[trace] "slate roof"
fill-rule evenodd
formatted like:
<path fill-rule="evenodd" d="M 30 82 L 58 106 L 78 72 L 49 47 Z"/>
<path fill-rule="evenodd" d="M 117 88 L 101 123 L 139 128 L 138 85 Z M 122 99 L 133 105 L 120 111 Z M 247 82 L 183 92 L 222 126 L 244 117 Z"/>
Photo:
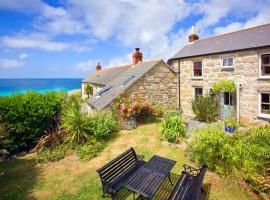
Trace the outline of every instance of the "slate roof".
<path fill-rule="evenodd" d="M 124 72 L 132 67 L 131 63 L 130 65 L 125 65 L 117 67 L 106 68 L 98 71 L 96 71 L 90 74 L 90 75 L 81 81 L 84 83 L 86 82 L 100 85 L 105 85 L 109 84 L 112 79 L 112 77 L 116 77 L 123 73 Z"/>
<path fill-rule="evenodd" d="M 119 70 L 116 74 L 118 75 L 114 77 L 108 73 L 110 72 L 108 71 L 114 71 L 115 69 L 105 69 L 105 71 L 103 71 L 107 74 L 103 76 L 107 78 L 102 79 L 105 80 L 106 84 L 102 83 L 101 85 L 106 85 L 101 91 L 96 94 L 98 94 L 104 90 L 104 92 L 99 96 L 100 95 L 91 96 L 88 100 L 87 102 L 92 108 L 97 109 L 101 109 L 107 106 L 108 105 L 116 98 L 120 95 L 140 78 L 152 69 L 159 63 L 162 62 L 166 65 L 166 63 L 162 60 L 155 60 L 153 61 L 148 61 L 140 63 L 138 63 L 135 65 L 127 65 L 122 67 L 124 68 L 121 69 L 116 69 L 116 71 Z M 167 65 L 171 70 L 175 72 L 174 70 Z M 103 73 L 102 69 L 101 74 Z M 88 76 L 91 77 L 92 75 Z M 97 80 L 94 81 L 97 82 Z"/>
<path fill-rule="evenodd" d="M 180 58 L 184 58 L 202 55 L 217 53 L 227 52 L 239 50 L 250 49 L 254 48 L 270 46 L 270 23 L 267 24 L 234 32 L 229 33 L 216 36 L 208 38 L 195 41 L 195 43 L 186 45 L 169 60 Z"/>

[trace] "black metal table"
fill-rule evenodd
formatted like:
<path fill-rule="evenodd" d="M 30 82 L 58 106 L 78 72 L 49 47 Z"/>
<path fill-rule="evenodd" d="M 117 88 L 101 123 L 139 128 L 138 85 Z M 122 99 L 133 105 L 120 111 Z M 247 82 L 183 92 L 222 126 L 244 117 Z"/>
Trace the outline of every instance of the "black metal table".
<path fill-rule="evenodd" d="M 150 160 L 141 167 L 126 181 L 125 186 L 127 188 L 134 192 L 139 194 L 148 199 L 151 199 L 155 194 L 158 189 L 164 180 L 167 176 L 168 176 L 170 180 L 170 172 L 174 165 L 175 165 L 176 161 L 154 155 Z"/>

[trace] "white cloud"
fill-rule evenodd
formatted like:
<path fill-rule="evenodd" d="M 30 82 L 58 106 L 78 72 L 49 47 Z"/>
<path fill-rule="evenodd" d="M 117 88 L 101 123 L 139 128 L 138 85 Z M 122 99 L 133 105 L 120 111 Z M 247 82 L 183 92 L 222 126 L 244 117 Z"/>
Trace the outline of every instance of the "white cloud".
<path fill-rule="evenodd" d="M 91 71 L 94 69 L 95 69 L 95 67 L 97 63 L 97 61 L 95 60 L 86 60 L 88 61 L 79 62 L 74 65 L 75 69 L 78 71 L 84 72 Z"/>
<path fill-rule="evenodd" d="M 60 51 L 64 50 L 68 48 L 68 45 L 64 43 L 52 41 L 45 35 L 39 34 L 31 34 L 29 35 L 22 35 L 10 36 L 6 36 L 2 39 L 2 43 L 7 47 L 16 48 L 28 48 L 41 49 L 49 51 Z"/>
<path fill-rule="evenodd" d="M 214 29 L 213 34 L 219 34 L 229 32 L 258 25 L 269 22 L 269 18 L 270 12 L 269 13 L 270 1 L 268 0 L 246 0 L 243 4 L 243 1 L 227 0 L 209 0 L 211 1 L 196 4 L 197 9 L 198 13 L 203 14 L 203 16 L 196 24 L 199 30 L 199 34 L 203 36 L 208 36 L 212 34 L 211 29 Z M 225 23 L 229 20 L 225 18 L 231 15 L 234 15 L 235 19 L 230 23 Z M 221 21 L 227 25 L 224 25 L 216 27 Z"/>
<path fill-rule="evenodd" d="M 28 54 L 24 53 L 23 53 L 19 55 L 19 59 L 21 60 L 25 60 L 28 56 Z"/>
<path fill-rule="evenodd" d="M 244 22 L 233 22 L 229 24 L 226 26 L 221 27 L 217 27 L 213 30 L 216 35 L 226 33 L 243 29 L 268 23 L 270 22 L 270 13 L 268 8 L 262 8 L 262 9 L 256 16 L 251 18 Z"/>
<path fill-rule="evenodd" d="M 90 46 L 96 41 L 92 40 L 86 40 L 82 42 L 61 42 L 55 41 L 47 34 L 36 33 L 32 33 L 28 35 L 24 34 L 21 34 L 13 36 L 5 36 L 0 40 L 5 47 L 20 49 L 39 49 L 48 51 L 52 51 L 59 52 L 67 50 L 71 51 L 82 52 L 90 49 Z"/>
<path fill-rule="evenodd" d="M 23 53 L 19 55 L 17 59 L 9 59 L 3 58 L 5 59 L 0 59 L 0 68 L 15 68 L 20 67 L 25 65 L 25 60 L 27 59 L 28 55 L 25 53 Z"/>
<path fill-rule="evenodd" d="M 4 37 L 2 42 L 5 46 L 15 48 L 30 48 L 41 49 L 49 51 L 58 51 L 71 50 L 79 52 L 87 50 L 91 47 L 92 42 L 79 41 L 69 42 L 57 41 L 58 36 L 67 35 L 79 35 L 91 40 L 96 37 L 99 40 L 111 40 L 116 41 L 119 46 L 123 45 L 126 47 L 140 47 L 144 55 L 144 59 L 164 58 L 165 60 L 180 50 L 183 45 L 187 44 L 187 39 L 189 32 L 189 27 L 185 28 L 181 28 L 181 26 L 187 16 L 191 17 L 197 15 L 201 15 L 200 19 L 196 22 L 199 32 L 200 38 L 216 34 L 237 30 L 248 27 L 261 24 L 270 21 L 269 12 L 270 0 L 246 0 L 243 4 L 243 1 L 229 0 L 218 0 L 200 1 L 196 3 L 189 3 L 189 1 L 179 0 L 172 0 L 168 1 L 158 0 L 117 0 L 113 1 L 107 0 L 98 1 L 80 0 L 72 0 L 62 1 L 60 6 L 51 6 L 40 0 L 10 0 L 0 2 L 0 8 L 15 10 L 25 13 L 38 15 L 35 19 L 33 23 L 34 28 L 40 32 L 40 36 L 35 34 L 8 36 Z M 122 64 L 131 62 L 131 59 L 125 55 L 116 57 L 107 62 L 110 65 Z M 231 15 L 234 16 L 233 20 L 227 17 Z M 222 21 L 223 26 L 216 26 Z"/>
<path fill-rule="evenodd" d="M 132 62 L 132 54 L 134 52 L 130 52 L 132 53 L 126 54 L 127 55 L 119 57 L 115 57 L 109 60 L 108 63 L 105 67 L 110 67 L 119 66 L 127 64 L 131 64 Z"/>
<path fill-rule="evenodd" d="M 0 9 L 5 9 L 22 12 L 23 13 L 31 14 L 35 13 L 39 13 L 46 5 L 46 4 L 39 0 L 4 0 L 0 1 Z"/>

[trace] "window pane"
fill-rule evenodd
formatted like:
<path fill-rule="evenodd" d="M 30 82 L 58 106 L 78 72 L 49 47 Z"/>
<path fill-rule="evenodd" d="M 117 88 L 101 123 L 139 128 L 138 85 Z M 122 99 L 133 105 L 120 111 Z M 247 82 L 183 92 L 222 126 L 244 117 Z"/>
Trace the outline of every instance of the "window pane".
<path fill-rule="evenodd" d="M 268 105 L 262 104 L 261 107 L 261 113 L 268 114 L 270 114 L 270 106 Z"/>
<path fill-rule="evenodd" d="M 262 55 L 261 58 L 261 74 L 264 75 L 270 75 L 270 54 L 266 54 L 268 55 Z"/>
<path fill-rule="evenodd" d="M 225 58 L 223 58 L 223 66 L 227 66 L 228 62 L 229 61 Z"/>
<path fill-rule="evenodd" d="M 270 55 L 268 54 L 264 55 L 262 55 L 262 64 L 270 64 Z"/>
<path fill-rule="evenodd" d="M 200 61 L 198 62 L 194 62 L 193 65 L 193 70 L 194 76 L 202 76 L 202 62 Z"/>
<path fill-rule="evenodd" d="M 194 88 L 195 92 L 195 97 L 198 96 L 202 96 L 203 92 L 203 88 Z"/>
<path fill-rule="evenodd" d="M 224 105 L 230 105 L 230 96 L 229 92 L 224 92 Z"/>
<path fill-rule="evenodd" d="M 233 58 L 228 58 L 228 66 L 233 66 Z"/>
<path fill-rule="evenodd" d="M 262 93 L 261 95 L 262 103 L 270 103 L 269 98 L 270 95 L 268 94 Z"/>

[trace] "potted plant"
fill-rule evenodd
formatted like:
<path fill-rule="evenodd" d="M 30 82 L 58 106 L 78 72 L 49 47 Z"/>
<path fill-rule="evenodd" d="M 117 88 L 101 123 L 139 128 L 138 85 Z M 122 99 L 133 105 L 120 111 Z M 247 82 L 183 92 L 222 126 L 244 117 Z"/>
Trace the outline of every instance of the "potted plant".
<path fill-rule="evenodd" d="M 232 133 L 236 130 L 238 124 L 235 118 L 236 117 L 231 116 L 229 117 L 225 120 L 225 129 L 224 127 L 225 132 Z"/>

